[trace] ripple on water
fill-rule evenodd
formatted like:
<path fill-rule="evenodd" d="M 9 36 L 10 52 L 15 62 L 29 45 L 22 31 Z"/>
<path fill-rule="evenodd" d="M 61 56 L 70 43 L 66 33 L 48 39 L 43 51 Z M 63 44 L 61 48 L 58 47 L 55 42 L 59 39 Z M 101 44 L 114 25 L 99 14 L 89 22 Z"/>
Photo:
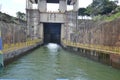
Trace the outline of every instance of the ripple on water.
<path fill-rule="evenodd" d="M 27 55 L 23 57 L 16 61 L 15 61 L 9 65 L 4 69 L 3 73 L 0 74 L 0 78 L 13 79 L 18 79 L 39 80 L 55 80 L 60 79 L 77 80 L 120 80 L 120 71 L 107 66 L 103 65 L 99 63 L 94 62 L 87 59 L 79 56 L 80 55 L 75 55 L 74 53 L 65 51 L 59 46 L 56 44 L 49 44 L 44 46 L 43 46 Z"/>

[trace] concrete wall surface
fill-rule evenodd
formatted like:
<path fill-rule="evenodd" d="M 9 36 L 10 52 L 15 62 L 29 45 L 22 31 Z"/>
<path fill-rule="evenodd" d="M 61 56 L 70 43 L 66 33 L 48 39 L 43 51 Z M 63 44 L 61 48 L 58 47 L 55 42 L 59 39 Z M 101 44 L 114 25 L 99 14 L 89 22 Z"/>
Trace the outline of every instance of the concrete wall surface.
<path fill-rule="evenodd" d="M 65 14 L 61 13 L 55 13 L 47 12 L 49 13 L 43 12 L 41 13 L 40 14 L 40 22 L 47 23 L 65 23 Z"/>
<path fill-rule="evenodd" d="M 71 41 L 75 42 L 75 41 L 79 43 L 90 44 L 100 45 L 109 46 L 120 46 L 120 19 L 116 19 L 118 20 L 110 21 L 111 22 L 106 22 L 98 21 L 98 22 L 90 20 L 79 20 L 78 26 L 77 27 L 77 31 L 74 33 L 72 33 L 71 40 Z"/>

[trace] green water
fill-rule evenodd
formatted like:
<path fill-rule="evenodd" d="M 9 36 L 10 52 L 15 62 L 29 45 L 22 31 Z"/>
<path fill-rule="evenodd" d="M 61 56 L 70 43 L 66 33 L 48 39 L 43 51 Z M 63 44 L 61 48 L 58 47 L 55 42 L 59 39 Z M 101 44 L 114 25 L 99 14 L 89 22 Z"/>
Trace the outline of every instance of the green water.
<path fill-rule="evenodd" d="M 120 80 L 120 70 L 117 70 L 112 68 L 90 60 L 79 56 L 74 53 L 71 53 L 66 51 L 61 48 L 55 48 L 52 46 L 46 47 L 48 46 L 43 46 L 27 55 L 23 57 L 16 61 L 15 61 L 6 67 L 4 68 L 3 73 L 0 74 L 0 79 L 12 79 L 29 80 L 55 80 L 60 79 L 77 80 Z"/>

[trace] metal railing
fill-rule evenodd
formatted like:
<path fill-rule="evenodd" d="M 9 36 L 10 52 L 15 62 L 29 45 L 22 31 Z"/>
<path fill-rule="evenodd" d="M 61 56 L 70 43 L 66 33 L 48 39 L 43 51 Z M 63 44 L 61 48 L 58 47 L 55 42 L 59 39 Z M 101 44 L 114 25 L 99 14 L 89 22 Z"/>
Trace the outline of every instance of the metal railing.
<path fill-rule="evenodd" d="M 70 46 L 80 48 L 91 50 L 93 50 L 103 52 L 110 54 L 110 53 L 119 54 L 120 54 L 120 47 L 110 46 L 98 45 L 90 44 L 86 44 L 73 42 L 66 40 L 62 40 L 62 43 L 67 46 Z"/>
<path fill-rule="evenodd" d="M 3 53 L 9 52 L 12 51 L 23 48 L 34 45 L 42 41 L 41 39 L 36 39 L 34 40 L 28 40 L 25 42 L 21 42 L 9 44 L 3 44 Z"/>

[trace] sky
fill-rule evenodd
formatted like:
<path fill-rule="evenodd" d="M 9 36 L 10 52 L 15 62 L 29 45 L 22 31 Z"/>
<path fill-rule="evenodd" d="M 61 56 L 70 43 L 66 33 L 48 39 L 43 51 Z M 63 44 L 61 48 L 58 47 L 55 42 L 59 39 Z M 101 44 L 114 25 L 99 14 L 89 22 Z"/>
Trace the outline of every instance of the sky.
<path fill-rule="evenodd" d="M 0 11 L 1 11 L 8 14 L 12 16 L 16 16 L 16 12 L 21 11 L 19 12 L 24 12 L 25 14 L 26 10 L 25 12 L 26 4 L 26 0 L 0 0 Z M 85 7 L 89 5 L 92 1 L 93 0 L 79 0 L 79 7 Z M 58 5 L 53 5 L 49 4 L 47 5 L 48 7 L 48 11 L 54 10 L 52 11 L 57 10 L 58 10 L 59 5 L 58 7 Z M 69 6 L 68 9 L 70 10 L 72 7 Z M 34 7 L 35 7 L 35 6 L 34 5 Z M 56 6 L 56 7 L 55 8 L 55 6 Z M 120 1 L 120 0 L 119 0 L 119 1 Z"/>

